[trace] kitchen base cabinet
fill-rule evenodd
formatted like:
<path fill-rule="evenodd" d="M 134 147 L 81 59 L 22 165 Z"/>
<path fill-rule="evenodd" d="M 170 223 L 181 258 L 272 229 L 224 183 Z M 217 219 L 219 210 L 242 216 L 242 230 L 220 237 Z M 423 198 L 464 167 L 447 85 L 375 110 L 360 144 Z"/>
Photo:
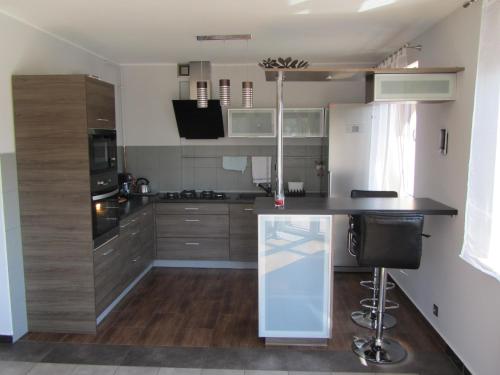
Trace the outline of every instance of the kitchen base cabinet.
<path fill-rule="evenodd" d="M 152 206 L 147 206 L 140 211 L 128 217 L 121 222 L 119 235 L 94 251 L 94 256 L 96 311 L 97 317 L 151 264 L 154 258 L 154 227 Z"/>
<path fill-rule="evenodd" d="M 227 239 L 219 238 L 159 238 L 157 241 L 157 259 L 188 260 L 227 260 L 229 256 L 229 242 Z"/>
<path fill-rule="evenodd" d="M 257 215 L 254 214 L 253 208 L 253 204 L 232 204 L 230 207 L 230 260 L 235 261 L 248 261 L 257 262 L 257 249 L 258 245 L 257 236 Z"/>

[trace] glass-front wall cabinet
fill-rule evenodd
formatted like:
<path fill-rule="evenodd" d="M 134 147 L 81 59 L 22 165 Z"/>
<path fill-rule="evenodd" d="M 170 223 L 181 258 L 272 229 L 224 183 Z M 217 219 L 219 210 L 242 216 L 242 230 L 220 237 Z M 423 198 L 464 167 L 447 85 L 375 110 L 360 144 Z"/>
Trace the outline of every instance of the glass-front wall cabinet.
<path fill-rule="evenodd" d="M 331 215 L 258 215 L 259 310 L 259 336 L 269 338 L 313 338 L 322 339 L 331 337 L 331 292 L 332 288 Z"/>
<path fill-rule="evenodd" d="M 285 137 L 309 138 L 312 137 L 322 137 L 326 136 L 325 131 L 325 114 L 323 108 L 306 108 L 302 109 L 285 109 L 283 115 L 283 131 Z"/>
<path fill-rule="evenodd" d="M 275 109 L 271 108 L 261 109 L 254 108 L 252 109 L 228 109 L 228 133 L 229 137 L 275 137 L 276 133 L 275 120 L 276 116 Z"/>

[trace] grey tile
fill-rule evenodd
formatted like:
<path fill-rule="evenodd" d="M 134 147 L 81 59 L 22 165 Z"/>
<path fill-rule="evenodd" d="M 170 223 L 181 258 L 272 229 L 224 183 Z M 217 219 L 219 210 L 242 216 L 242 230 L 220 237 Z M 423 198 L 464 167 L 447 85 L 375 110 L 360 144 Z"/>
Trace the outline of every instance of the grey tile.
<path fill-rule="evenodd" d="M 285 157 L 283 163 L 285 168 L 287 167 L 304 168 L 305 166 L 305 162 L 304 158 L 300 157 Z"/>
<path fill-rule="evenodd" d="M 203 146 L 199 145 L 201 146 L 195 146 L 195 156 L 198 157 L 216 157 L 218 154 L 218 150 L 220 146 Z"/>
<path fill-rule="evenodd" d="M 159 191 L 177 191 L 182 190 L 182 169 L 173 169 L 171 170 L 164 170 L 159 174 L 158 179 Z"/>
<path fill-rule="evenodd" d="M 172 367 L 179 368 L 202 368 L 203 360 L 205 353 L 205 349 L 197 348 L 181 348 L 157 347 L 153 348 L 143 347 L 132 347 L 121 365 L 142 366 Z"/>
<path fill-rule="evenodd" d="M 219 166 L 218 159 L 217 157 L 198 157 L 194 158 L 194 167 L 197 168 L 215 168 Z"/>
<path fill-rule="evenodd" d="M 316 192 L 320 191 L 321 177 L 317 175 L 315 171 L 311 170 L 307 170 L 306 172 L 305 170 L 304 189 L 308 192 Z"/>
<path fill-rule="evenodd" d="M 75 369 L 77 365 L 70 364 L 46 363 L 38 363 L 33 367 L 29 373 L 29 375 L 70 375 Z"/>
<path fill-rule="evenodd" d="M 184 156 L 195 156 L 195 152 L 196 146 L 181 146 L 181 155 Z"/>
<path fill-rule="evenodd" d="M 289 145 L 290 146 L 285 146 L 283 150 L 284 156 L 298 156 L 303 157 L 307 155 L 308 149 L 307 151 L 307 146 L 303 146 Z"/>
<path fill-rule="evenodd" d="M 186 168 L 184 166 L 181 172 L 182 178 L 181 185 L 182 189 L 194 189 L 195 187 L 195 180 L 194 178 L 195 172 L 194 168 Z"/>
<path fill-rule="evenodd" d="M 123 361 L 129 351 L 129 347 L 125 346 L 111 345 L 97 345 L 83 344 L 79 345 L 75 344 L 55 344 L 55 346 L 51 352 L 43 358 L 42 362 L 63 363 L 90 364 L 99 365 L 120 365 Z"/>
<path fill-rule="evenodd" d="M 245 371 L 244 370 L 230 369 L 202 369 L 201 375 L 244 375 Z"/>
<path fill-rule="evenodd" d="M 17 168 L 16 155 L 13 153 L 8 153 L 4 154 L 0 154 L 1 171 L 2 185 L 2 192 L 10 192 L 18 190 L 17 186 L 18 182 L 17 177 Z"/>
<path fill-rule="evenodd" d="M 115 374 L 118 375 L 157 375 L 159 371 L 159 367 L 146 367 L 126 366 L 120 366 L 117 370 Z"/>
<path fill-rule="evenodd" d="M 287 361 L 286 350 L 262 349 L 232 348 L 221 348 L 219 349 L 211 349 L 207 350 L 203 367 L 206 368 L 229 369 L 267 370 L 286 370 Z"/>
<path fill-rule="evenodd" d="M 196 189 L 203 190 L 215 190 L 217 187 L 216 168 L 195 168 L 194 173 L 194 185 Z"/>
<path fill-rule="evenodd" d="M 283 176 L 285 183 L 292 181 L 293 182 L 303 182 L 305 179 L 305 170 L 302 168 L 284 168 L 283 172 Z"/>
<path fill-rule="evenodd" d="M 228 171 L 221 168 L 216 168 L 216 189 L 220 191 L 239 191 L 240 185 L 240 178 L 243 174 L 237 171 Z"/>
<path fill-rule="evenodd" d="M 20 341 L 13 344 L 0 344 L 0 360 L 5 361 L 17 361 L 38 362 L 48 354 L 54 348 L 55 344 L 34 342 L 28 342 Z"/>
<path fill-rule="evenodd" d="M 268 370 L 245 370 L 245 375 L 288 375 L 288 371 Z"/>
<path fill-rule="evenodd" d="M 241 155 L 240 150 L 241 147 L 239 146 L 222 146 L 217 148 L 217 156 L 239 156 Z"/>
<path fill-rule="evenodd" d="M 160 368 L 158 375 L 200 375 L 202 370 L 203 369 L 197 368 L 168 368 L 162 367 L 164 368 Z"/>
<path fill-rule="evenodd" d="M 117 366 L 92 365 L 78 365 L 72 375 L 114 375 L 117 369 Z"/>
<path fill-rule="evenodd" d="M 325 148 L 320 145 L 311 145 L 306 147 L 306 155 L 310 156 L 311 157 L 320 158 L 322 153 L 322 150 Z"/>
<path fill-rule="evenodd" d="M 289 371 L 288 374 L 291 375 L 332 375 L 332 373 L 330 372 L 323 372 L 305 371 Z"/>
<path fill-rule="evenodd" d="M 0 375 L 25 375 L 33 368 L 35 364 L 31 362 L 26 362 L 4 361 L 0 361 Z"/>

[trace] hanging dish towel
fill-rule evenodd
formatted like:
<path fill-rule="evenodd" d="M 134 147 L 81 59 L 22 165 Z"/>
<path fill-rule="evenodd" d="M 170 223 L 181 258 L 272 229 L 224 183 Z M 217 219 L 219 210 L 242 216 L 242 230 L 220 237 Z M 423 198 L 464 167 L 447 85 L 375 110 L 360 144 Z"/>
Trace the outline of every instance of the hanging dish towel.
<path fill-rule="evenodd" d="M 239 171 L 243 174 L 247 166 L 247 156 L 223 156 L 223 160 L 222 165 L 223 165 L 223 169 L 228 170 Z"/>
<path fill-rule="evenodd" d="M 252 173 L 253 183 L 257 184 L 262 183 L 271 183 L 271 157 L 267 156 L 252 156 Z"/>

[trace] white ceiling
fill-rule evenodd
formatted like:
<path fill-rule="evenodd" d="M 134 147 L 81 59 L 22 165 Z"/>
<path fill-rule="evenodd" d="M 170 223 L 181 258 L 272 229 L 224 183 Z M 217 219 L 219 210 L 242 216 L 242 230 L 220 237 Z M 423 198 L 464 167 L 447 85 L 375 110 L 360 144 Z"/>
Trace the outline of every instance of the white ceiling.
<path fill-rule="evenodd" d="M 266 57 L 287 56 L 306 59 L 318 63 L 375 63 L 381 60 L 385 55 L 416 36 L 462 5 L 461 0 L 211 0 L 0 0 L 0 10 L 79 45 L 111 60 L 120 63 L 151 63 L 184 62 L 203 59 L 218 63 L 231 63 L 254 62 Z M 243 41 L 213 42 L 196 42 L 195 36 L 199 34 L 234 34 L 251 33 L 254 38 L 247 44 Z"/>

